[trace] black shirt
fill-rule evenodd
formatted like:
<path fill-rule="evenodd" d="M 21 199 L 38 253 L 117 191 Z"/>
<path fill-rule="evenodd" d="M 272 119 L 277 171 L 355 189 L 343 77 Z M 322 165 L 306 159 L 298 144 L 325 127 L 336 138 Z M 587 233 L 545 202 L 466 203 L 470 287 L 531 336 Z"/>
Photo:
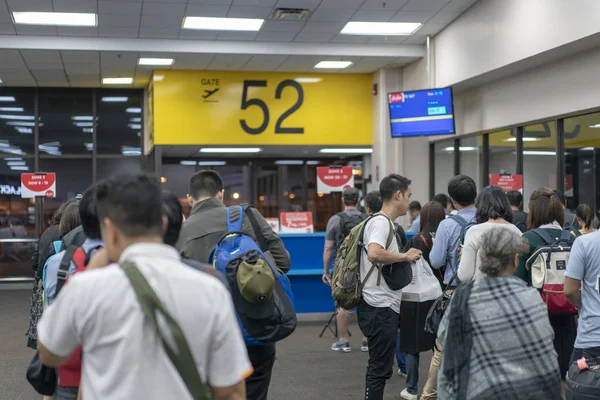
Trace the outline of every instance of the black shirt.
<path fill-rule="evenodd" d="M 523 233 L 527 231 L 527 222 L 528 214 L 522 211 L 517 211 L 513 210 L 513 224 Z"/>

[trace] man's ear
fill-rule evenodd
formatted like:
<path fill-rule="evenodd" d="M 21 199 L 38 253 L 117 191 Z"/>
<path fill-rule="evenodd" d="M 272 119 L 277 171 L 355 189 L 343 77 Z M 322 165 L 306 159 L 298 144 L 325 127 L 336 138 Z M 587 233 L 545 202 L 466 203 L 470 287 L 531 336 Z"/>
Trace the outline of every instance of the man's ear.
<path fill-rule="evenodd" d="M 162 219 L 163 235 L 167 232 L 168 226 L 168 218 L 165 216 L 163 216 Z"/>
<path fill-rule="evenodd" d="M 219 199 L 222 203 L 224 199 L 224 189 L 220 191 L 217 195 L 217 199 Z"/>
<path fill-rule="evenodd" d="M 108 218 L 104 218 L 103 223 L 103 239 L 105 243 L 109 243 L 113 245 L 114 246 L 118 242 L 118 238 L 119 234 L 117 229 L 113 222 L 109 219 Z"/>
<path fill-rule="evenodd" d="M 189 194 L 187 194 L 186 197 L 190 206 L 193 207 L 193 199 L 191 195 Z"/>

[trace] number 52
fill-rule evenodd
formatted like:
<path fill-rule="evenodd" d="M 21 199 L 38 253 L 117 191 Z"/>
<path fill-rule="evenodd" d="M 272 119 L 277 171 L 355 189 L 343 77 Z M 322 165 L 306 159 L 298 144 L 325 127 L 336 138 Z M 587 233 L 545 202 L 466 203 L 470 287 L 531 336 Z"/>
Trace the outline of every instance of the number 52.
<path fill-rule="evenodd" d="M 245 119 L 240 119 L 240 124 L 242 128 L 246 133 L 255 135 L 263 133 L 269 124 L 270 116 L 269 108 L 265 102 L 257 98 L 248 99 L 248 89 L 251 87 L 267 87 L 267 80 L 244 80 L 243 85 L 243 89 L 241 105 L 241 111 L 253 106 L 257 106 L 263 111 L 263 120 L 262 124 L 255 128 L 249 126 Z M 284 120 L 290 116 L 302 106 L 304 98 L 304 94 L 302 86 L 296 80 L 283 80 L 278 85 L 275 92 L 275 98 L 280 100 L 283 90 L 288 86 L 296 89 L 298 96 L 296 103 L 281 115 L 278 119 L 275 126 L 275 134 L 304 134 L 304 128 L 298 127 L 282 127 Z"/>

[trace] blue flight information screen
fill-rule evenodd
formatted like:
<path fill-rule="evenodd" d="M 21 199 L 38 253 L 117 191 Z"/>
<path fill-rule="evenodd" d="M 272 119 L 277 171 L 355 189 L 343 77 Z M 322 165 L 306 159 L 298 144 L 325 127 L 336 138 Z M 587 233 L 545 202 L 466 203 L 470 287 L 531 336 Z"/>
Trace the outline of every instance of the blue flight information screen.
<path fill-rule="evenodd" d="M 392 137 L 405 137 L 450 134 L 454 134 L 455 130 L 453 113 L 452 92 L 451 88 L 443 88 L 439 89 L 435 89 L 416 91 L 392 93 L 388 94 L 391 128 Z"/>

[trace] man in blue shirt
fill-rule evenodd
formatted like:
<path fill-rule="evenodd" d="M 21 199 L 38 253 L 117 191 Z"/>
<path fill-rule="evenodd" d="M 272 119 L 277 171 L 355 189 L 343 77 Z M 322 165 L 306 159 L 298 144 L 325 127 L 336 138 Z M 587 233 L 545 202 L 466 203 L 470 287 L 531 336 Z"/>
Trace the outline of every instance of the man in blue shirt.
<path fill-rule="evenodd" d="M 81 246 L 86 254 L 95 249 L 104 246 L 100 234 L 100 226 L 96 212 L 95 201 L 95 187 L 91 186 L 84 194 L 79 204 L 79 210 L 83 231 L 86 235 L 86 239 Z M 45 297 L 47 305 L 51 305 L 56 296 L 56 290 L 58 279 L 58 271 L 66 250 L 63 250 L 48 259 L 45 275 L 44 286 Z M 75 264 L 71 261 L 69 269 L 69 276 L 75 272 L 76 268 Z"/>
<path fill-rule="evenodd" d="M 407 233 L 411 233 L 416 234 L 420 232 L 420 218 L 421 204 L 417 201 L 412 201 L 409 206 L 409 213 L 411 217 L 411 222 L 410 227 Z"/>
<path fill-rule="evenodd" d="M 434 268 L 438 269 L 445 267 L 444 279 L 443 283 L 447 286 L 458 267 L 458 256 L 457 252 L 462 229 L 461 224 L 452 218 L 446 218 L 438 227 L 430 255 L 430 265 Z M 477 195 L 477 188 L 473 179 L 465 175 L 458 175 L 449 180 L 448 189 L 450 199 L 457 211 L 457 215 L 461 217 L 468 223 L 474 222 L 476 213 L 475 202 Z M 442 355 L 442 346 L 439 340 L 436 340 L 436 346 L 430 366 L 428 378 L 421 396 L 421 400 L 432 400 L 437 398 L 437 377 Z M 451 290 L 459 283 L 455 280 L 450 286 Z"/>
<path fill-rule="evenodd" d="M 564 293 L 569 300 L 580 311 L 576 340 L 570 363 L 582 357 L 584 352 L 593 357 L 600 357 L 600 231 L 581 236 L 573 243 L 565 275 Z"/>

